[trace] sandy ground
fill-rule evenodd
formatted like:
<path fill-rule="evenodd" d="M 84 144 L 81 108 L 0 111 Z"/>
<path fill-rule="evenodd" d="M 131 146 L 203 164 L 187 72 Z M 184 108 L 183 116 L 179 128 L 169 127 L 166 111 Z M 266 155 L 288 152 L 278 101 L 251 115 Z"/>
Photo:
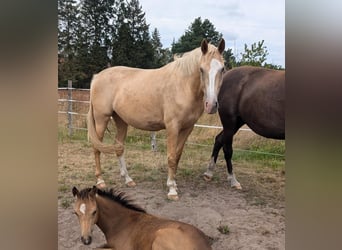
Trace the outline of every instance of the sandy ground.
<path fill-rule="evenodd" d="M 199 176 L 177 179 L 180 198 L 176 203 L 166 199 L 167 189 L 164 181 L 166 174 L 166 170 L 162 174 L 163 178 L 156 177 L 158 181 L 140 180 L 135 188 L 129 188 L 120 183 L 119 190 L 124 192 L 139 205 L 144 208 L 148 213 L 192 224 L 200 229 L 212 239 L 212 248 L 216 250 L 239 249 L 285 249 L 285 201 L 283 196 L 285 179 L 284 175 L 280 176 L 281 182 L 276 177 L 277 173 L 267 176 L 263 173 L 256 173 L 248 172 L 239 174 L 239 179 L 244 189 L 238 190 L 231 189 L 223 179 L 215 182 L 206 182 Z M 86 185 L 90 186 L 93 180 L 93 159 L 92 150 L 85 145 L 77 143 L 70 144 L 65 143 L 59 147 L 59 181 L 60 185 L 59 192 L 58 221 L 58 249 L 62 250 L 71 249 L 93 249 L 105 243 L 105 239 L 98 227 L 94 228 L 92 245 L 84 246 L 80 240 L 80 228 L 77 218 L 73 213 L 72 204 L 73 198 L 71 194 L 72 184 L 82 188 Z M 108 171 L 107 163 L 107 173 L 114 178 L 113 182 L 120 182 L 119 171 L 115 166 Z M 281 192 L 281 196 L 266 196 L 278 187 Z M 229 228 L 229 234 L 223 234 L 217 229 L 221 226 Z M 263 202 L 250 202 L 258 195 L 266 198 Z M 266 191 L 258 194 L 253 185 L 258 185 Z M 63 199 L 70 202 L 69 206 L 62 206 Z M 223 171 L 218 175 L 223 177 L 226 171 L 222 168 L 216 171 Z M 235 164 L 237 170 L 243 168 Z"/>
<path fill-rule="evenodd" d="M 181 192 L 181 200 L 177 202 L 171 202 L 166 200 L 164 190 L 157 190 L 147 187 L 141 182 L 138 187 L 132 188 L 120 188 L 125 192 L 149 213 L 189 223 L 199 228 L 213 240 L 212 248 L 217 250 L 236 249 L 285 249 L 285 223 L 284 208 L 277 209 L 265 206 L 254 206 L 248 205 L 241 192 L 227 188 L 227 186 L 218 187 L 210 186 L 204 191 L 197 192 L 195 189 L 189 190 L 184 187 L 180 186 Z M 95 226 L 93 237 L 93 243 L 89 246 L 84 246 L 80 240 L 80 228 L 76 217 L 73 213 L 72 208 L 65 209 L 58 207 L 58 221 L 59 229 L 58 240 L 59 244 L 58 249 L 92 249 L 105 243 L 104 237 L 99 229 Z M 230 232 L 227 234 L 221 234 L 217 228 L 221 225 L 229 227 Z"/>

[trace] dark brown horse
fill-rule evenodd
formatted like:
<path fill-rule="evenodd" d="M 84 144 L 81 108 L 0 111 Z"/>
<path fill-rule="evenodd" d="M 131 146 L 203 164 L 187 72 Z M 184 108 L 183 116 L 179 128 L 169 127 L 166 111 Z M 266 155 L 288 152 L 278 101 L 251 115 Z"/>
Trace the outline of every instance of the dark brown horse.
<path fill-rule="evenodd" d="M 216 136 L 210 162 L 204 176 L 206 180 L 210 180 L 212 177 L 219 151 L 223 147 L 224 156 L 226 161 L 228 173 L 228 181 L 230 181 L 231 186 L 241 190 L 241 185 L 236 179 L 234 174 L 231 160 L 233 152 L 232 145 L 233 137 L 240 127 L 246 124 L 256 133 L 266 138 L 281 139 L 285 139 L 285 71 L 281 70 L 274 70 L 258 67 L 246 66 L 238 67 L 226 72 L 224 76 L 223 81 L 218 97 L 218 102 L 219 106 L 218 111 L 224 129 Z"/>
<path fill-rule="evenodd" d="M 76 199 L 74 206 L 74 210 L 78 217 L 81 228 L 81 239 L 84 244 L 89 245 L 92 240 L 91 234 L 93 225 L 96 224 L 105 235 L 107 243 L 101 248 L 120 250 L 132 250 L 136 249 L 143 250 L 175 250 L 179 249 L 186 250 L 211 250 L 207 236 L 201 231 L 192 225 L 151 215 L 145 212 L 145 210 L 135 205 L 121 192 L 111 190 L 107 191 L 98 189 L 94 186 L 93 188 L 87 188 L 80 191 L 75 187 L 71 190 Z"/>

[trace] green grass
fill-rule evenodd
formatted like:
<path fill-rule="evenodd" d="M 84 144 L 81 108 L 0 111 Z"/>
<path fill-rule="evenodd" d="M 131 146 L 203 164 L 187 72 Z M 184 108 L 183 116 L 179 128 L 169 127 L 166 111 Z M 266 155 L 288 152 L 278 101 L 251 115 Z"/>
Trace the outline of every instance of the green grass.
<path fill-rule="evenodd" d="M 252 205 L 265 205 L 273 197 L 282 195 L 280 185 L 285 173 L 285 142 L 252 136 L 248 136 L 232 146 L 234 150 L 232 160 L 235 174 L 247 192 L 243 194 Z M 165 131 L 157 132 L 157 152 L 152 152 L 151 147 L 151 141 L 150 132 L 130 128 L 125 143 L 126 148 L 125 155 L 130 176 L 138 183 L 144 182 L 156 187 L 166 189 L 167 165 L 167 153 Z M 69 153 L 86 160 L 82 165 L 76 159 L 72 162 L 67 157 L 61 161 L 59 168 L 59 198 L 63 207 L 68 207 L 71 196 L 70 188 L 74 185 L 89 186 L 95 183 L 94 164 L 92 153 L 91 144 L 88 140 L 86 131 L 80 130 L 75 130 L 73 135 L 69 136 L 67 128 L 59 128 L 58 139 L 60 146 L 70 147 Z M 177 181 L 181 185 L 182 181 L 197 188 L 206 188 L 206 184 L 203 180 L 202 176 L 208 165 L 214 141 L 215 140 L 206 138 L 202 133 L 198 138 L 195 132 L 189 138 L 184 148 L 177 172 Z M 105 181 L 110 185 L 125 185 L 121 177 L 116 156 L 101 154 L 102 170 Z M 212 182 L 221 186 L 227 180 L 226 165 L 221 149 Z M 106 132 L 104 142 L 113 144 L 115 134 L 111 128 L 111 133 Z M 227 231 L 223 226 L 222 232 Z M 265 154 L 259 152 L 267 152 Z"/>
<path fill-rule="evenodd" d="M 221 225 L 217 228 L 220 233 L 225 234 L 229 234 L 230 233 L 230 229 L 229 229 L 228 225 Z"/>

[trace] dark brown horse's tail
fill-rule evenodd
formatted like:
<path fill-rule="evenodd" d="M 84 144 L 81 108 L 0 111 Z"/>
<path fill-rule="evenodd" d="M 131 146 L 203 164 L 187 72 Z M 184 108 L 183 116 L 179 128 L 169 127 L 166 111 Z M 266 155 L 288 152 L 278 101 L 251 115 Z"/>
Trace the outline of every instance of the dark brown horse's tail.
<path fill-rule="evenodd" d="M 90 140 L 95 148 L 102 152 L 102 153 L 106 153 L 111 154 L 115 153 L 114 146 L 115 145 L 107 145 L 102 142 L 98 137 L 95 127 L 95 120 L 93 114 L 93 108 L 91 100 L 90 102 L 89 111 L 87 117 L 88 136 L 88 140 Z"/>

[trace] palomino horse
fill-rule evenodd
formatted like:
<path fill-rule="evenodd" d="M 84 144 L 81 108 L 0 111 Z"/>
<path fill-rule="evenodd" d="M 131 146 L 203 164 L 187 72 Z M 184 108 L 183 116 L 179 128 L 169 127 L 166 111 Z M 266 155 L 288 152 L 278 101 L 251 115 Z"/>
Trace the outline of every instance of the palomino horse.
<path fill-rule="evenodd" d="M 167 139 L 168 174 L 167 185 L 169 189 L 168 198 L 174 200 L 178 199 L 177 187 L 175 177 L 178 165 L 184 145 L 196 122 L 204 110 L 210 114 L 217 112 L 217 95 L 221 85 L 224 66 L 222 55 L 226 44 L 222 38 L 217 48 L 209 43 L 204 39 L 200 47 L 189 52 L 182 57 L 158 69 L 152 69 L 148 70 L 118 66 L 106 69 L 93 77 L 90 92 L 90 108 L 88 114 L 88 134 L 94 148 L 96 168 L 97 186 L 101 188 L 105 187 L 104 181 L 101 175 L 100 160 L 100 152 L 107 153 L 116 153 L 119 160 L 120 173 L 125 179 L 125 183 L 129 186 L 136 186 L 128 174 L 124 157 L 124 141 L 126 137 L 128 125 L 144 130 L 155 131 L 166 129 Z M 115 145 L 107 145 L 101 142 L 111 116 L 114 120 L 117 130 Z"/>
<path fill-rule="evenodd" d="M 274 70 L 257 67 L 247 66 L 241 66 L 233 69 L 225 73 L 218 98 L 219 107 L 218 111 L 224 129 L 216 136 L 210 162 L 204 176 L 206 180 L 210 180 L 212 177 L 219 151 L 223 147 L 224 156 L 226 161 L 228 173 L 228 180 L 234 188 L 241 189 L 241 185 L 236 179 L 234 174 L 231 160 L 233 152 L 232 146 L 233 136 L 242 125 L 246 124 L 256 133 L 266 138 L 281 139 L 285 139 L 285 71 L 281 70 Z"/>
<path fill-rule="evenodd" d="M 80 223 L 81 229 L 81 240 L 86 245 L 90 244 L 92 240 L 91 233 L 93 225 L 96 224 L 104 234 L 107 242 L 102 248 L 107 248 L 125 250 L 132 250 L 136 249 L 143 250 L 174 250 L 178 249 L 187 250 L 207 250 L 211 249 L 207 236 L 201 231 L 192 225 L 176 221 L 160 218 L 146 213 L 145 210 L 131 203 L 122 192 L 110 190 L 106 191 L 94 187 L 85 189 L 79 191 L 75 186 L 72 190 L 73 195 L 77 197 L 74 205 L 74 209 Z"/>

